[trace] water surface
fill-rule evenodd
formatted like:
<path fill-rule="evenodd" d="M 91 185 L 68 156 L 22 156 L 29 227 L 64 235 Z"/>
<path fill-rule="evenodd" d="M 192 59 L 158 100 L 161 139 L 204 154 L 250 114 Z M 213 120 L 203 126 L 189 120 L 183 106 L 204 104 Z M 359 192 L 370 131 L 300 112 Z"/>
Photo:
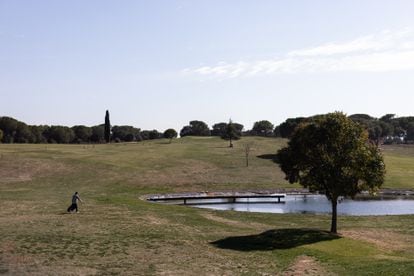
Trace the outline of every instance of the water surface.
<path fill-rule="evenodd" d="M 238 199 L 240 203 L 231 203 L 223 201 L 222 203 L 196 204 L 192 205 L 193 207 L 204 208 L 219 210 L 228 210 L 250 212 L 277 213 L 305 213 L 322 214 L 331 212 L 331 204 L 325 196 L 319 195 L 288 195 L 284 200 L 285 203 L 250 203 L 246 200 Z M 338 204 L 338 214 L 343 215 L 365 216 L 366 215 L 393 215 L 414 214 L 414 198 L 397 197 L 390 199 L 360 199 L 358 200 L 344 199 Z M 254 199 L 249 200 L 254 202 Z M 202 203 L 209 203 L 204 201 Z"/>

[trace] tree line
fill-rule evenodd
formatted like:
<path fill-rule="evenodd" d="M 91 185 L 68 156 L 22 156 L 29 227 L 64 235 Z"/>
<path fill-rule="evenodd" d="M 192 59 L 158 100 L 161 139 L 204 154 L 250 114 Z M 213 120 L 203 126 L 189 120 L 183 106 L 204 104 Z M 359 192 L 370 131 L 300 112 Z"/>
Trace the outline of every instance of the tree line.
<path fill-rule="evenodd" d="M 105 116 L 105 123 L 91 127 L 82 125 L 78 125 L 71 127 L 64 126 L 30 125 L 10 117 L 0 117 L 0 141 L 3 143 L 103 143 L 111 141 L 114 142 L 129 142 L 159 139 L 163 138 L 172 139 L 178 136 L 177 131 L 171 128 L 163 132 L 156 130 L 145 130 L 127 125 L 117 125 L 111 126 L 109 120 L 109 111 Z M 188 125 L 183 126 L 179 133 L 181 137 L 190 136 L 217 136 L 230 141 L 230 148 L 232 145 L 232 141 L 239 139 L 243 136 L 257 136 L 290 138 L 298 125 L 307 122 L 311 122 L 320 117 L 322 115 L 317 115 L 309 117 L 288 118 L 285 122 L 275 126 L 268 120 L 263 120 L 255 122 L 251 130 L 244 130 L 244 125 L 232 121 L 213 124 L 211 129 L 204 121 L 195 120 L 190 121 Z M 387 114 L 379 118 L 372 117 L 366 114 L 354 114 L 347 117 L 362 125 L 368 132 L 370 140 L 377 144 L 408 143 L 414 142 L 414 117 L 396 117 L 395 114 Z"/>
<path fill-rule="evenodd" d="M 51 126 L 45 125 L 28 125 L 25 123 L 10 117 L 0 117 L 0 141 L 3 143 L 106 143 L 105 130 L 105 124 L 90 126 L 78 125 L 71 127 L 55 125 Z M 120 126 L 115 125 L 111 127 L 110 134 L 110 140 L 114 142 L 125 142 L 149 140 L 153 139 L 168 138 L 164 135 L 170 135 L 168 131 L 161 133 L 156 130 L 141 130 L 141 129 L 126 125 Z"/>
<path fill-rule="evenodd" d="M 0 141 L 3 143 L 57 143 L 61 144 L 70 143 L 94 143 L 117 142 L 135 142 L 165 138 L 172 140 L 178 136 L 177 130 L 170 128 L 161 133 L 157 130 L 145 130 L 127 125 L 118 125 L 110 126 L 109 114 L 108 110 L 105 115 L 105 123 L 93 126 L 77 125 L 71 127 L 58 125 L 29 125 L 11 117 L 4 116 L 0 118 Z M 230 146 L 232 146 L 232 140 L 237 140 L 243 135 L 255 135 L 272 136 L 273 126 L 269 121 L 260 121 L 255 123 L 253 130 L 243 132 L 244 125 L 232 121 L 216 123 L 211 130 L 206 123 L 202 121 L 193 120 L 187 125 L 182 128 L 180 132 L 180 137 L 189 136 L 218 136 L 230 141 Z"/>
<path fill-rule="evenodd" d="M 414 143 L 414 117 L 410 116 L 406 117 L 398 117 L 394 114 L 387 114 L 379 118 L 376 118 L 366 114 L 354 114 L 347 117 L 364 127 L 368 132 L 369 139 L 377 145 L 382 144 L 389 144 Z M 284 138 L 290 138 L 299 124 L 306 122 L 312 122 L 324 115 L 317 115 L 309 117 L 304 117 L 290 118 L 275 128 L 273 135 Z"/>

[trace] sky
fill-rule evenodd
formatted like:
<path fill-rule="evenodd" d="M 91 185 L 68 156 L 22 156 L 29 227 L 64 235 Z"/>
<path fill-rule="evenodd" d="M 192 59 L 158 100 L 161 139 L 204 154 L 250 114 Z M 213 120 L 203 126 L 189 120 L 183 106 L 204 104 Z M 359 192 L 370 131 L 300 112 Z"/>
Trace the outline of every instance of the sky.
<path fill-rule="evenodd" d="M 43 1 L 0 0 L 0 116 L 10 116 L 30 124 L 65 125 L 95 125 L 103 123 L 106 109 L 110 111 L 111 125 L 132 125 L 138 128 L 164 130 L 172 127 L 178 131 L 191 120 L 201 120 L 210 125 L 231 119 L 250 129 L 255 121 L 268 120 L 277 125 L 290 117 L 307 116 L 337 111 L 349 114 L 364 113 L 377 117 L 390 113 L 400 116 L 414 115 L 414 0 L 388 0 L 317 0 L 261 1 L 226 0 L 109 1 L 99 0 Z"/>

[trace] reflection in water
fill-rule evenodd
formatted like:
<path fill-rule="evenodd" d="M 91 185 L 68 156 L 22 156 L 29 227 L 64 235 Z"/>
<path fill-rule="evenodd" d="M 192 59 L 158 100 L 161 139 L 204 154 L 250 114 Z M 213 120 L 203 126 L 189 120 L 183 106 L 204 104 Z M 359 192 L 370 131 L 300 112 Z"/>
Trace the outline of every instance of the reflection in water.
<path fill-rule="evenodd" d="M 247 200 L 240 200 L 240 203 L 217 203 L 194 205 L 191 206 L 202 208 L 206 208 L 218 210 L 229 210 L 249 212 L 278 213 L 331 213 L 331 203 L 327 200 L 325 196 L 319 195 L 309 195 L 305 196 L 301 195 L 289 195 L 284 199 L 285 203 L 275 204 L 277 203 L 261 203 L 249 204 Z M 414 199 L 395 198 L 393 199 L 358 200 L 342 199 L 338 205 L 338 214 L 345 215 L 393 215 L 414 214 Z"/>

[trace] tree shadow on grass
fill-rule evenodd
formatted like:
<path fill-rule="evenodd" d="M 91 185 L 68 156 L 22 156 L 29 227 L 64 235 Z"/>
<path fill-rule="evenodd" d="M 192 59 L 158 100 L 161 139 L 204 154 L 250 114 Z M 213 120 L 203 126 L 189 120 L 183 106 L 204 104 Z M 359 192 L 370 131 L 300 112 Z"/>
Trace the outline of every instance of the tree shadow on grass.
<path fill-rule="evenodd" d="M 264 154 L 256 156 L 259 158 L 273 161 L 274 163 L 278 163 L 278 155 L 276 154 Z"/>
<path fill-rule="evenodd" d="M 212 242 L 210 243 L 221 249 L 230 249 L 240 251 L 263 251 L 279 249 L 287 249 L 297 247 L 302 245 L 311 244 L 323 241 L 327 241 L 331 240 L 340 239 L 341 237 L 335 234 L 325 231 L 314 229 L 309 229 L 302 228 L 298 229 L 275 229 L 266 231 L 257 235 L 241 236 L 229 237 Z"/>

